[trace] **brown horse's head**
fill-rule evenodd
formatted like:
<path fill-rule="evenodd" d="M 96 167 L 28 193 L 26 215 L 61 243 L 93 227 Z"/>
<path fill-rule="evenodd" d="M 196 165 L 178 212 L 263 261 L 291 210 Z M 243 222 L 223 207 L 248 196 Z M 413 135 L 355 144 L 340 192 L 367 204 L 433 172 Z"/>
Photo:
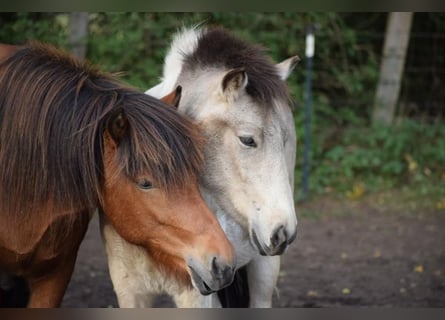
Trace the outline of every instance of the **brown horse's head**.
<path fill-rule="evenodd" d="M 36 43 L 32 43 L 18 48 L 7 48 L 5 56 L 0 56 L 0 93 L 0 126 L 0 208 L 13 220 L 25 221 L 25 215 L 33 217 L 33 222 L 52 214 L 45 212 L 49 206 L 56 212 L 76 213 L 101 207 L 117 232 L 128 242 L 144 247 L 162 269 L 186 283 L 193 283 L 205 295 L 231 283 L 235 263 L 232 247 L 216 219 L 203 200 L 198 189 L 197 177 L 202 161 L 202 139 L 196 126 L 163 102 L 123 85 L 119 81 L 89 65 L 81 63 L 53 47 Z"/>
<path fill-rule="evenodd" d="M 190 284 L 190 278 L 202 294 L 208 294 L 231 283 L 235 264 L 232 247 L 221 228 L 215 216 L 209 209 L 200 194 L 196 174 L 202 160 L 200 148 L 202 139 L 193 124 L 180 116 L 173 108 L 167 108 L 159 101 L 160 113 L 156 116 L 168 116 L 167 122 L 175 129 L 159 127 L 155 130 L 149 127 L 141 128 L 150 139 L 152 144 L 163 144 L 165 154 L 155 154 L 153 150 L 148 151 L 139 139 L 143 136 L 135 131 L 139 124 L 123 111 L 112 115 L 107 122 L 104 135 L 104 173 L 105 183 L 103 197 L 103 208 L 107 217 L 121 236 L 129 242 L 145 247 L 152 258 L 165 272 L 176 277 L 185 284 Z M 139 155 L 149 158 L 146 169 L 141 161 L 128 158 L 124 160 L 128 155 Z M 178 103 L 180 92 L 176 92 L 164 101 Z"/>

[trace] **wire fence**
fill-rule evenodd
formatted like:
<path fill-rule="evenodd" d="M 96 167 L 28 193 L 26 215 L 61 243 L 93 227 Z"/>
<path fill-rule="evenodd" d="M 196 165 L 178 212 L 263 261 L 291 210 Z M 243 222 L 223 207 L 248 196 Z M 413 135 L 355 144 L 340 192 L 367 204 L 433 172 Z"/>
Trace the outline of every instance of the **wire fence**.
<path fill-rule="evenodd" d="M 435 25 L 431 25 L 428 20 L 424 21 L 418 21 L 414 20 L 406 61 L 401 93 L 399 100 L 398 116 L 403 117 L 409 117 L 418 119 L 424 122 L 443 122 L 445 114 L 445 24 L 445 20 L 440 26 L 442 27 L 440 31 Z"/>
<path fill-rule="evenodd" d="M 378 69 L 382 60 L 382 56 L 386 27 L 386 13 L 382 13 L 367 27 L 373 31 L 356 28 L 354 47 L 349 46 L 346 39 L 347 35 L 341 35 L 342 39 L 336 39 L 330 31 L 322 30 L 316 35 L 320 43 L 336 42 L 340 44 L 330 48 L 332 52 L 332 59 L 338 59 L 338 63 L 334 64 L 328 61 L 315 59 L 314 66 L 314 96 L 321 95 L 326 97 L 330 106 L 337 111 L 342 109 L 357 110 L 369 118 L 373 107 L 378 79 Z M 445 121 L 445 14 L 437 13 L 414 13 L 409 43 L 406 55 L 400 93 L 395 116 L 397 120 L 409 118 L 425 123 L 436 123 Z M 357 83 L 345 84 L 334 76 L 348 74 L 348 81 Z M 354 53 L 348 54 L 351 49 Z M 335 71 L 331 68 L 335 65 Z M 363 69 L 369 66 L 369 70 Z M 360 85 L 360 88 L 353 88 Z M 340 47 L 342 42 L 344 47 Z"/>

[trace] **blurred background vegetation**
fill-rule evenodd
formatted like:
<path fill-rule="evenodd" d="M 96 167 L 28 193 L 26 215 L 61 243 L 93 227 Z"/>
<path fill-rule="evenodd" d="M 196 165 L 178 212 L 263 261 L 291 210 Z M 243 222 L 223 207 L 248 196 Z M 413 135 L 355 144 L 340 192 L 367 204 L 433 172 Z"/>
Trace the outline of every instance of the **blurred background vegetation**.
<path fill-rule="evenodd" d="M 144 90 L 157 83 L 161 74 L 163 59 L 173 35 L 180 27 L 201 23 L 224 26 L 246 40 L 261 44 L 269 49 L 271 57 L 277 62 L 297 53 L 303 59 L 288 81 L 295 104 L 294 116 L 299 140 L 296 175 L 296 200 L 301 198 L 303 140 L 305 64 L 304 55 L 306 26 L 314 23 L 316 36 L 313 78 L 313 99 L 310 189 L 310 196 L 327 195 L 355 201 L 367 195 L 399 193 L 393 198 L 400 202 L 410 201 L 434 210 L 445 210 L 445 87 L 445 13 L 414 13 L 401 90 L 393 125 L 372 125 L 371 118 L 379 72 L 388 13 L 233 13 L 218 13 L 89 13 L 86 58 L 108 72 L 123 72 L 122 80 Z M 69 50 L 69 15 L 65 13 L 0 13 L 0 41 L 6 43 L 22 43 L 31 39 L 47 42 Z"/>

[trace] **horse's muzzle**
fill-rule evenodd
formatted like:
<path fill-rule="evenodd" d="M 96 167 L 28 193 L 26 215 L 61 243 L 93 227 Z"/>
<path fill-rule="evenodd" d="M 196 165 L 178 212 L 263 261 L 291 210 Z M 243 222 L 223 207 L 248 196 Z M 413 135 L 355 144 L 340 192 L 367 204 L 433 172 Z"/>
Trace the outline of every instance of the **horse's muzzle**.
<path fill-rule="evenodd" d="M 291 243 L 295 240 L 297 233 L 296 229 L 293 234 L 289 236 L 288 233 L 282 224 L 275 229 L 270 238 L 270 245 L 261 245 L 261 244 L 254 230 L 252 230 L 252 235 L 253 241 L 258 250 L 261 255 L 265 256 L 269 256 L 280 255 L 284 253 L 290 243 Z"/>
<path fill-rule="evenodd" d="M 208 295 L 217 291 L 231 284 L 235 273 L 235 269 L 234 265 L 229 265 L 224 262 L 219 261 L 217 257 L 213 257 L 210 262 L 209 267 L 205 267 L 198 263 L 194 263 L 193 260 L 189 262 L 188 266 L 191 271 L 192 282 L 195 287 L 199 290 L 202 295 Z"/>

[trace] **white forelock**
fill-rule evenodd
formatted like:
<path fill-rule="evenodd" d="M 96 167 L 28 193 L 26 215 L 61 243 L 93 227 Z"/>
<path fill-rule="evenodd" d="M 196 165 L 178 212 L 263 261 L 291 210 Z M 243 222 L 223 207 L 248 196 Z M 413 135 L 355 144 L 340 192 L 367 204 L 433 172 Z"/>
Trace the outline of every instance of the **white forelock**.
<path fill-rule="evenodd" d="M 163 74 L 160 83 L 152 88 L 148 89 L 145 93 L 160 99 L 172 91 L 182 70 L 183 60 L 184 56 L 192 54 L 195 51 L 198 44 L 198 40 L 203 31 L 203 29 L 196 26 L 192 27 L 183 27 L 182 30 L 175 35 L 168 53 L 164 61 Z"/>

